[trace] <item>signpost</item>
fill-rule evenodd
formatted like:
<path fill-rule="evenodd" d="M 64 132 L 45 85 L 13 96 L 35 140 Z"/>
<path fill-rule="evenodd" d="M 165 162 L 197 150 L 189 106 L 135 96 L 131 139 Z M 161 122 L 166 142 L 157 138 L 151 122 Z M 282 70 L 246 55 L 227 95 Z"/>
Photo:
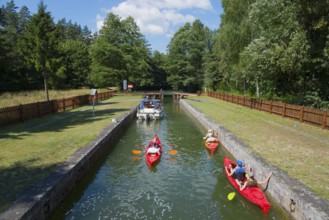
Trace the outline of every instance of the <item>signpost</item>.
<path fill-rule="evenodd" d="M 96 89 L 91 89 L 90 95 L 92 96 L 92 100 L 93 112 L 93 118 L 94 116 L 94 108 L 96 99 L 97 91 Z"/>
<path fill-rule="evenodd" d="M 123 88 L 127 95 L 127 80 L 123 80 Z"/>

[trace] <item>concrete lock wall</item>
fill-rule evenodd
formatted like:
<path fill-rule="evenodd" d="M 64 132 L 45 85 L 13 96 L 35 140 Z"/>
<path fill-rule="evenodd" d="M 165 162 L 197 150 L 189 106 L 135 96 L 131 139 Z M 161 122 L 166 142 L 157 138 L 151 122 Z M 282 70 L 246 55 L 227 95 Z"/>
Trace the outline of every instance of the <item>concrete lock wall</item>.
<path fill-rule="evenodd" d="M 57 167 L 50 176 L 39 183 L 34 185 L 19 197 L 8 210 L 0 214 L 0 220 L 26 219 L 41 220 L 49 216 L 72 189 L 74 188 L 76 184 L 95 163 L 98 159 L 102 157 L 107 150 L 111 147 L 111 142 L 115 141 L 125 128 L 136 116 L 137 105 L 127 113 L 116 119 L 118 123 L 113 123 L 106 127 L 96 139 L 72 155 L 64 164 Z"/>
<path fill-rule="evenodd" d="M 198 111 L 192 107 L 184 100 L 180 100 L 181 105 L 186 109 L 207 129 L 212 129 L 219 138 L 221 143 L 230 154 L 236 158 L 242 159 L 252 166 L 256 179 L 264 179 L 269 172 L 273 173 L 268 187 L 267 192 L 274 200 L 278 204 L 289 213 L 292 218 L 300 220 L 329 220 L 329 202 L 314 194 L 309 188 L 297 181 L 289 177 L 285 172 L 274 166 L 269 165 L 265 160 L 253 154 L 248 148 L 248 146 L 241 141 L 232 133 L 219 124 L 206 117 L 203 113 Z"/>

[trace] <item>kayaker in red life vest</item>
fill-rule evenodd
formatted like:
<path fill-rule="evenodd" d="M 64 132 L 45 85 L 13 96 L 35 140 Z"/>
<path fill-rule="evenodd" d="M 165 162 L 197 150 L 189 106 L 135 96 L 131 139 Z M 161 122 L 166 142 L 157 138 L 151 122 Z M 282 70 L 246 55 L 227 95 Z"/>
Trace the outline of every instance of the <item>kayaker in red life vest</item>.
<path fill-rule="evenodd" d="M 242 186 L 240 184 L 240 191 L 244 190 L 246 187 L 257 186 L 257 184 L 258 184 L 262 185 L 267 183 L 272 175 L 272 172 L 270 172 L 266 179 L 262 181 L 257 181 L 254 177 L 254 176 L 253 172 L 250 172 L 246 174 L 247 179 Z"/>
<path fill-rule="evenodd" d="M 245 177 L 245 168 L 243 166 L 243 162 L 241 160 L 237 160 L 237 166 L 234 168 L 232 168 L 231 164 L 229 167 L 225 167 L 225 169 L 228 174 L 228 176 L 232 176 L 235 180 L 239 186 L 240 188 L 241 186 L 241 184 Z"/>

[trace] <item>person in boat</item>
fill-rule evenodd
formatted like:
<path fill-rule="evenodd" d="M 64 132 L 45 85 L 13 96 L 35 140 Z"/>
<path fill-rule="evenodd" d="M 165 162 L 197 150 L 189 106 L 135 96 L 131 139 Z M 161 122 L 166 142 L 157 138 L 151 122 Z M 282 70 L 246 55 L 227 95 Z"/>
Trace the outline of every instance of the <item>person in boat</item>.
<path fill-rule="evenodd" d="M 154 142 L 152 146 L 148 148 L 147 153 L 150 154 L 160 154 L 160 149 L 159 145 L 158 145 Z"/>
<path fill-rule="evenodd" d="M 207 134 L 206 135 L 206 143 L 215 142 L 217 142 L 217 139 L 214 134 L 213 130 L 209 129 Z"/>
<path fill-rule="evenodd" d="M 254 176 L 253 172 L 248 172 L 246 175 L 247 180 L 243 183 L 245 184 L 240 185 L 240 191 L 241 191 L 248 187 L 257 186 L 258 184 L 262 185 L 268 183 L 269 180 L 272 175 L 272 172 L 270 172 L 265 180 L 261 181 L 257 181 L 254 177 Z"/>
<path fill-rule="evenodd" d="M 158 149 L 160 146 L 160 142 L 156 135 L 155 135 L 150 144 L 150 145 L 154 146 L 154 144 L 156 144 Z"/>
<path fill-rule="evenodd" d="M 242 184 L 242 182 L 245 178 L 245 175 L 246 171 L 244 165 L 244 164 L 241 160 L 237 160 L 237 164 L 236 167 L 233 168 L 231 165 L 229 167 L 225 167 L 226 171 L 228 174 L 228 176 L 232 176 L 235 180 L 239 186 L 240 188 Z"/>

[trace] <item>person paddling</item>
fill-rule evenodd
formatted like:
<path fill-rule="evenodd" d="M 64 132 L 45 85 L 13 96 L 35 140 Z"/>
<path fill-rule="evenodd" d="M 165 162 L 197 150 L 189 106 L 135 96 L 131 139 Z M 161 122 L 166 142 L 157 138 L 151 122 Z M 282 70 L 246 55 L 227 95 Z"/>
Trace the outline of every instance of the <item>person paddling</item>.
<path fill-rule="evenodd" d="M 240 185 L 240 191 L 241 191 L 248 187 L 257 186 L 257 184 L 258 184 L 262 185 L 267 183 L 272 175 L 272 172 L 270 172 L 265 180 L 261 181 L 257 181 L 254 177 L 254 176 L 253 172 L 250 172 L 246 174 L 246 176 L 247 180 L 245 181 L 243 185 Z"/>
<path fill-rule="evenodd" d="M 237 166 L 233 168 L 232 168 L 231 164 L 229 167 L 225 167 L 225 169 L 228 174 L 228 176 L 232 176 L 235 180 L 239 186 L 240 188 L 242 182 L 245 178 L 245 169 L 241 160 L 237 160 Z"/>
<path fill-rule="evenodd" d="M 147 151 L 148 154 L 159 154 L 160 156 L 160 149 L 158 145 L 157 146 L 155 142 L 154 145 L 148 148 Z"/>

